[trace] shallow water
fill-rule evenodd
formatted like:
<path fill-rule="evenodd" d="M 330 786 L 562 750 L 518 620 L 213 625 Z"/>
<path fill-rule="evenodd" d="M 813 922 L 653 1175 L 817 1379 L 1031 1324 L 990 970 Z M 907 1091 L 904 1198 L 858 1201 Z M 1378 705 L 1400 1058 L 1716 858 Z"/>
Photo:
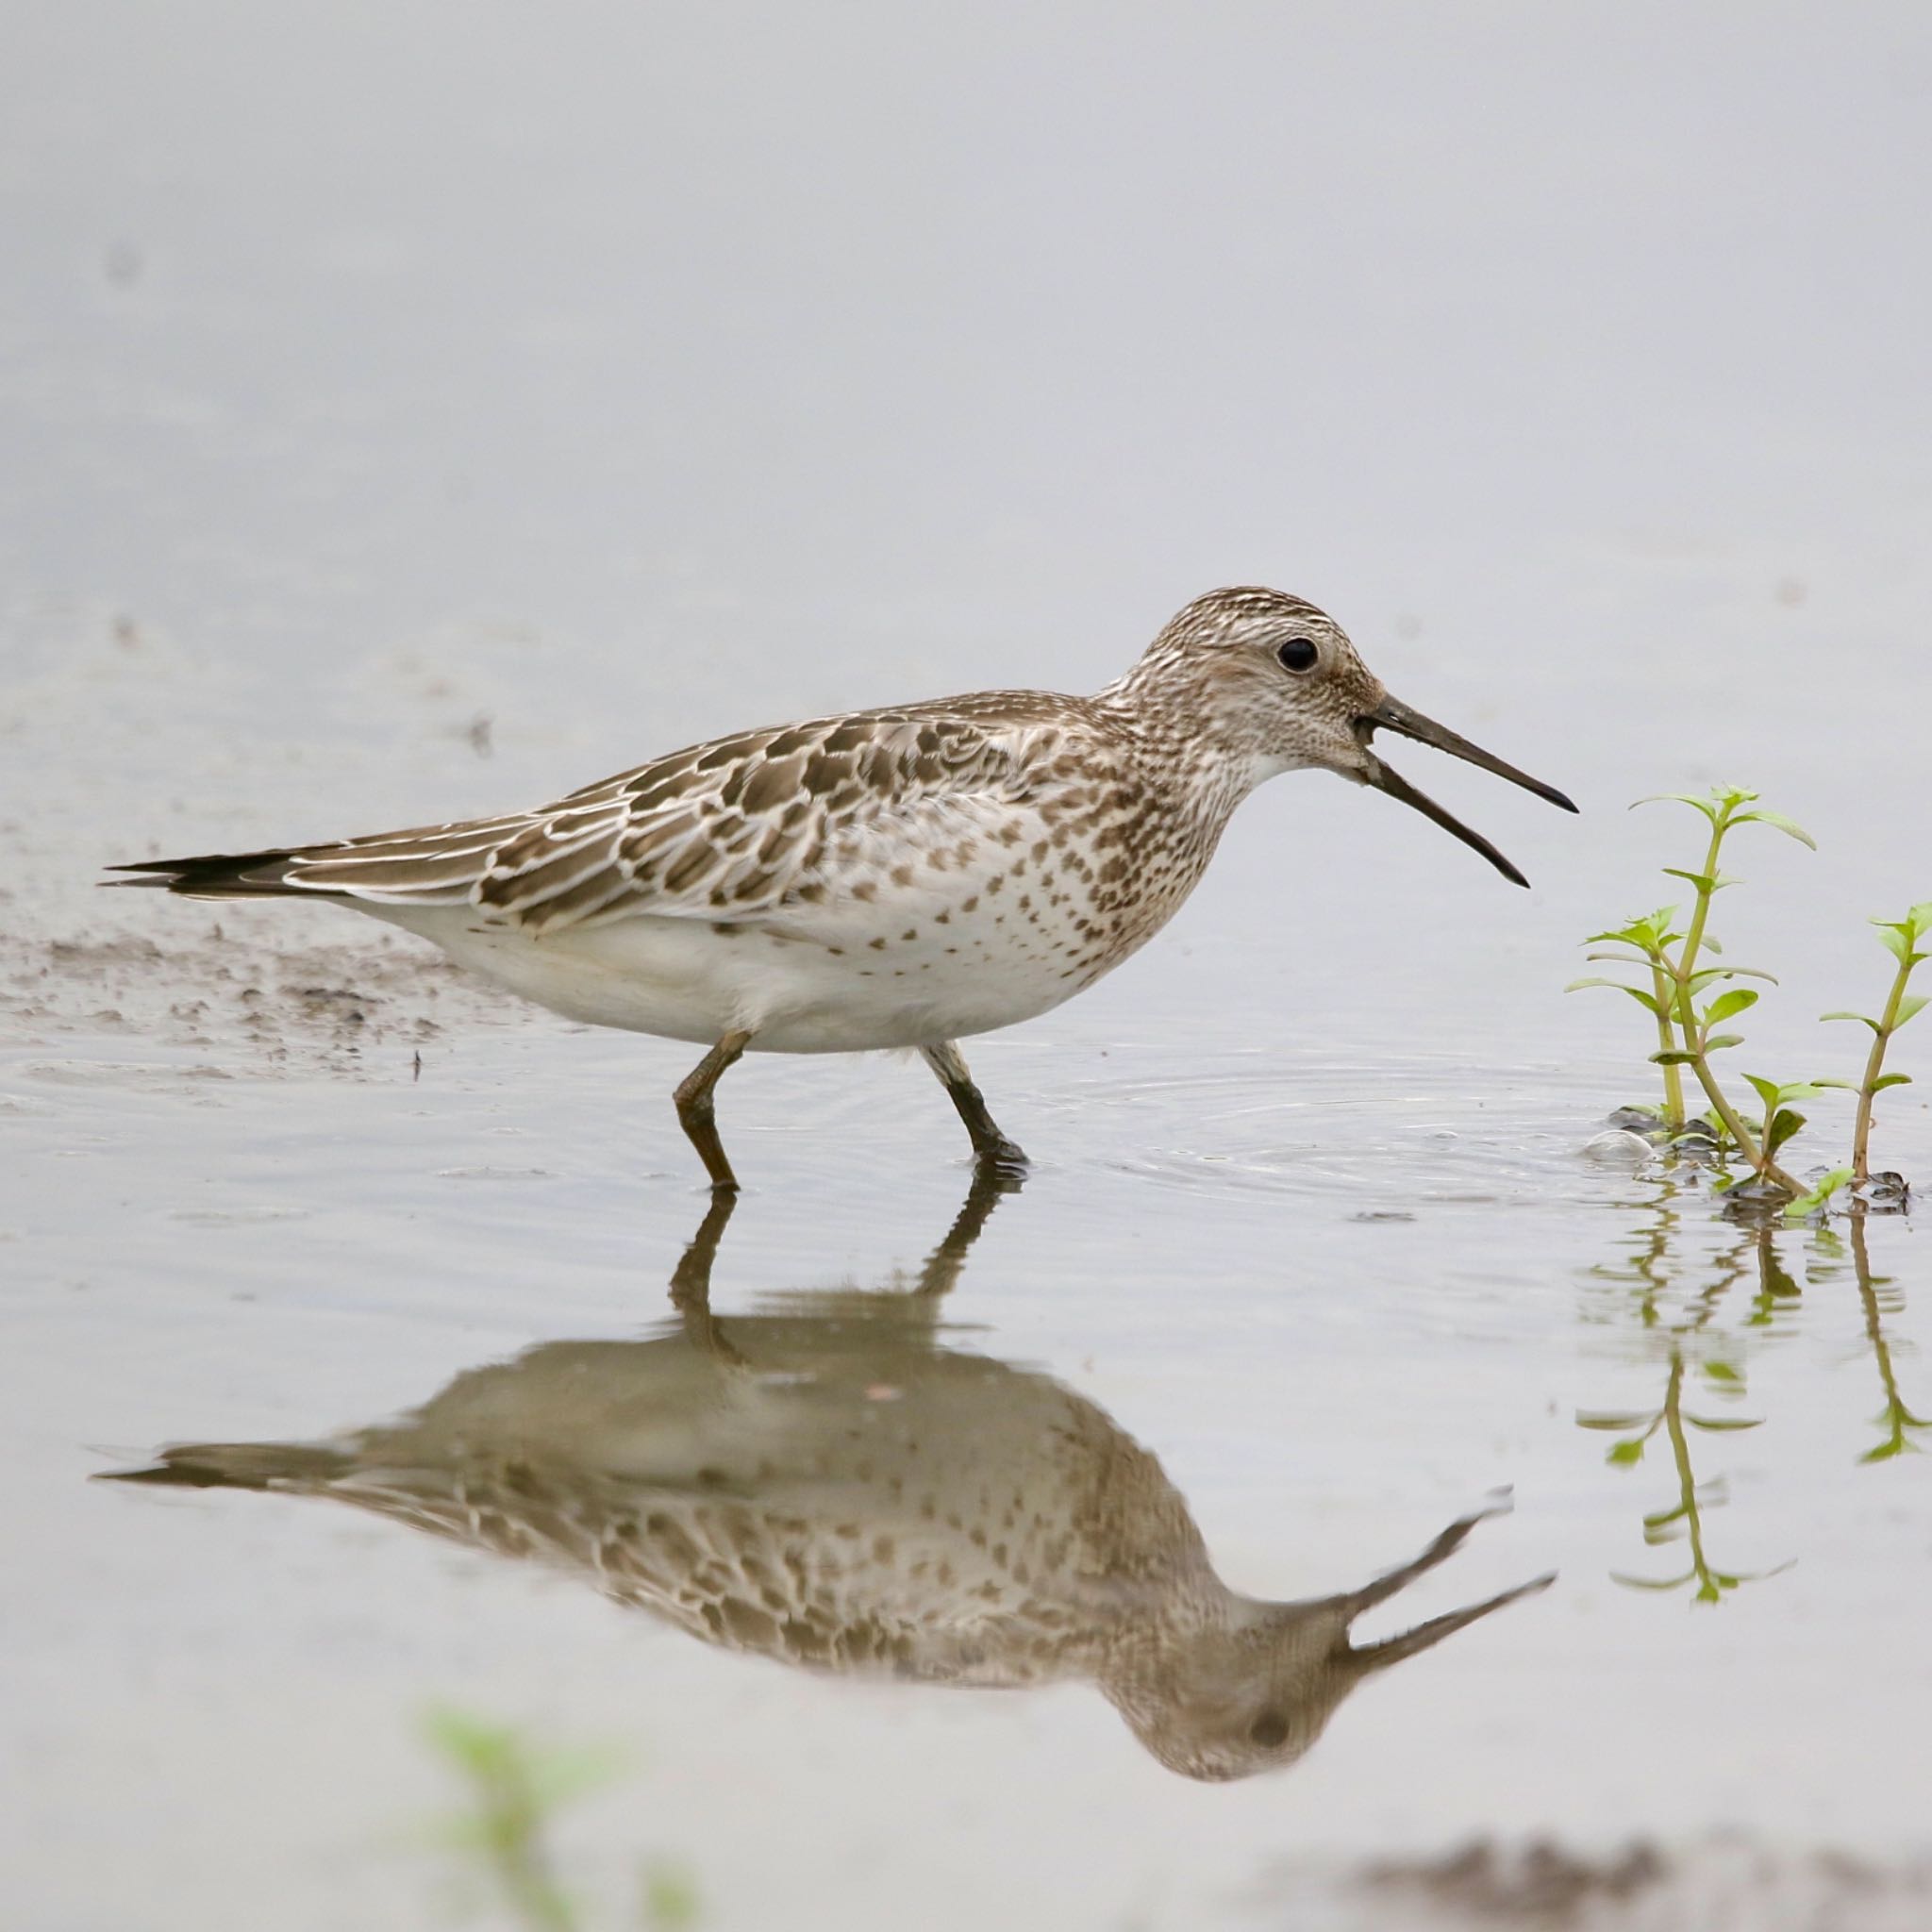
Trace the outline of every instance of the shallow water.
<path fill-rule="evenodd" d="M 1641 1095 L 1641 1014 L 1562 989 L 1583 934 L 1660 897 L 1696 823 L 1626 800 L 1722 776 L 1756 781 L 1819 837 L 1740 836 L 1722 909 L 1737 959 L 1784 984 L 1750 1016 L 1751 1070 L 1850 1071 L 1855 1050 L 1811 1014 L 1877 998 L 1888 969 L 1862 924 L 1928 892 L 1919 644 L 1931 569 L 1918 339 L 1893 321 L 1932 280 L 1899 183 L 1924 183 L 1923 21 L 1813 42 L 1742 8 L 1660 75 L 1627 38 L 1510 28 L 1520 98 L 1466 145 L 1441 86 L 1469 47 L 1390 49 L 1365 23 L 1318 25 L 1290 53 L 1324 80 L 1277 135 L 1158 151 L 1192 196 L 1283 227 L 1336 299 L 1248 288 L 1236 325 L 1104 235 L 1069 280 L 1023 178 L 1042 168 L 1087 214 L 1161 206 L 1115 108 L 1207 89 L 1234 29 L 1129 34 L 1092 105 L 1125 175 L 1035 119 L 1032 75 L 1084 73 L 1064 48 L 1008 74 L 965 40 L 739 43 L 697 14 L 641 48 L 603 20 L 600 59 L 501 20 L 446 44 L 350 13 L 296 48 L 211 8 L 201 65 L 134 25 L 108 49 L 38 21 L 0 171 L 0 1128 L 8 1863 L 23 1923 L 43 1928 L 430 1924 L 447 1880 L 423 1832 L 454 1801 L 419 1724 L 437 1702 L 523 1725 L 534 1740 L 613 1741 L 625 1774 L 563 1813 L 558 1863 L 586 1893 L 628 1898 L 640 1860 L 670 1860 L 720 1927 L 1436 1924 L 1427 1885 L 1361 1892 L 1365 1863 L 1547 1834 L 1585 1857 L 1740 1826 L 1796 1860 L 1817 1848 L 1902 1870 L 1925 1846 L 1931 1278 L 1912 1217 L 1755 1234 L 1724 1219 L 1695 1178 L 1586 1152 L 1614 1105 Z M 699 1307 L 690 1252 L 707 1199 L 668 1111 L 687 1050 L 589 1032 L 483 992 L 400 938 L 318 908 L 95 894 L 97 865 L 533 801 L 661 748 L 747 723 L 982 682 L 1091 687 L 1209 581 L 1273 576 L 1334 608 L 1367 658 L 1422 708 L 1575 792 L 1575 821 L 1416 749 L 1397 762 L 1499 841 L 1537 890 L 1520 893 L 1412 814 L 1314 777 L 1264 791 L 1238 820 L 1206 886 L 1144 955 L 1064 1011 L 970 1052 L 1003 1124 L 1039 1165 L 1010 1196 L 975 1204 L 944 1096 L 916 1062 L 752 1058 L 720 1091 L 747 1184 Z M 1165 1767 L 1104 1695 L 1094 1633 L 1158 1625 L 1173 1604 L 1100 1568 L 1073 1596 L 1078 1657 L 1027 1689 L 801 1667 L 607 1600 L 593 1564 L 554 1566 L 334 1501 L 87 1481 L 179 1442 L 308 1442 L 385 1424 L 496 1364 L 511 1451 L 488 1436 L 418 1454 L 412 1481 L 446 1487 L 523 1457 L 567 1499 L 643 1517 L 722 1470 L 734 1507 L 791 1510 L 828 1430 L 919 1428 L 1025 1472 L 1058 1417 L 1090 1459 L 1141 1469 L 1170 1553 L 1197 1532 L 1230 1590 L 1279 1602 L 1356 1591 L 1512 1491 L 1450 1556 L 1354 1632 L 1367 1643 L 1555 1572 L 1518 1602 L 1353 1690 L 1292 1768 L 1200 1783 Z M 958 139 L 1030 127 L 1011 178 L 936 162 L 880 202 L 936 73 L 977 75 Z M 668 1439 L 691 1375 L 728 1419 L 749 1388 L 771 1476 Z M 1334 203 L 1276 201 L 1274 163 L 1333 151 L 1366 115 L 1414 166 L 1350 160 Z M 576 1433 L 541 1377 L 592 1362 L 650 1439 Z M 1795 325 L 1760 299 L 1879 261 L 1895 297 Z M 1932 1180 L 1931 1087 L 1888 1102 L 1884 1163 Z M 695 104 L 731 78 L 792 127 L 726 140 Z M 1073 332 L 1049 370 L 1038 316 L 958 304 L 1026 277 Z M 1410 333 L 1364 341 L 1376 263 L 1408 262 Z M 1214 361 L 1144 389 L 1172 332 L 1224 325 Z M 643 126 L 600 75 L 630 60 L 678 108 Z M 1617 75 L 1636 62 L 1656 94 L 1650 147 L 1633 154 Z M 1766 100 L 1802 73 L 1814 133 L 1801 162 Z M 798 254 L 800 202 L 876 215 Z M 919 80 L 909 106 L 855 88 L 881 48 Z M 867 1615 L 903 1591 L 854 1561 L 839 1579 Z M 1844 1140 L 1849 1108 L 1820 1102 L 1816 1159 Z M 626 185 L 672 168 L 695 214 Z M 875 1466 L 840 1502 L 878 1530 Z M 979 1629 L 966 1675 L 1019 1666 Z M 1376 249 L 1351 252 L 1349 209 L 1379 210 Z M 852 109 L 801 112 L 794 70 Z M 1235 258 L 1176 215 L 1172 248 Z M 331 110 L 336 79 L 367 88 L 358 124 Z"/>

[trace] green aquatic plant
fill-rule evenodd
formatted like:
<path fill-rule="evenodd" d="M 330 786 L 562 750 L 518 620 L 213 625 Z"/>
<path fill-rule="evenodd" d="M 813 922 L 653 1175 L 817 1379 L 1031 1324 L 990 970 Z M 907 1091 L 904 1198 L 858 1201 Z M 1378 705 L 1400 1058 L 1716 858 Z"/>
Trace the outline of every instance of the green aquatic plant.
<path fill-rule="evenodd" d="M 1877 1093 L 1910 1078 L 1883 1069 L 1890 1039 L 1928 1003 L 1906 990 L 1912 969 L 1929 955 L 1916 948 L 1932 928 L 1932 900 L 1913 907 L 1902 922 L 1874 921 L 1899 966 L 1880 1017 L 1837 1012 L 1824 1018 L 1858 1020 L 1873 1030 L 1874 1042 L 1862 1081 L 1823 1078 L 1784 1083 L 1753 1073 L 1742 1075 L 1761 1105 L 1756 1116 L 1740 1108 L 1724 1090 L 1714 1058 L 1744 1043 L 1733 1025 L 1761 997 L 1757 988 L 1730 984 L 1740 977 L 1776 983 L 1773 974 L 1729 962 L 1708 924 L 1715 895 L 1737 882 L 1719 869 L 1725 840 L 1740 826 L 1768 824 L 1815 850 L 1815 841 L 1796 822 L 1761 805 L 1756 791 L 1721 786 L 1707 795 L 1666 793 L 1663 800 L 1689 805 L 1706 819 L 1709 836 L 1698 869 L 1663 868 L 1691 889 L 1690 913 L 1680 927 L 1677 905 L 1667 906 L 1587 939 L 1589 960 L 1609 962 L 1635 972 L 1640 981 L 1593 974 L 1572 982 L 1567 991 L 1601 986 L 1623 991 L 1652 1013 L 1657 1045 L 1648 1058 L 1662 1070 L 1663 1104 L 1650 1108 L 1667 1143 L 1698 1142 L 1741 1158 L 1760 1187 L 1788 1196 L 1787 1213 L 1799 1217 L 1820 1210 L 1840 1187 L 1868 1181 L 1872 1104 Z M 1780 1163 L 1778 1155 L 1807 1123 L 1797 1104 L 1813 1099 L 1826 1087 L 1847 1088 L 1859 1095 L 1851 1161 L 1807 1186 Z M 1694 1120 L 1687 1105 L 1683 1074 L 1687 1068 L 1700 1088 L 1708 1117 Z"/>
<path fill-rule="evenodd" d="M 1817 1085 L 1846 1088 L 1857 1093 L 1850 1176 L 1860 1186 L 1870 1180 L 1869 1147 L 1873 1105 L 1878 1092 L 1911 1082 L 1911 1075 L 1883 1070 L 1891 1038 L 1924 1009 L 1932 996 L 1909 994 L 1907 989 L 1913 970 L 1929 956 L 1917 945 L 1932 932 L 1932 899 L 1911 907 L 1902 922 L 1871 921 L 1897 965 L 1887 1000 L 1878 1018 L 1849 1011 L 1836 1011 L 1821 1016 L 1827 1021 L 1856 1021 L 1871 1029 L 1874 1039 L 1860 1081 L 1821 1080 Z"/>
<path fill-rule="evenodd" d="M 609 1761 L 586 1755 L 538 1749 L 516 1729 L 441 1707 L 426 1714 L 424 1728 L 432 1746 L 468 1786 L 468 1807 L 445 1822 L 438 1835 L 454 1849 L 480 1865 L 515 1922 L 532 1932 L 576 1932 L 581 1923 L 576 1907 L 557 1878 L 547 1838 L 554 1814 L 571 1800 L 608 1782 L 612 1771 Z"/>

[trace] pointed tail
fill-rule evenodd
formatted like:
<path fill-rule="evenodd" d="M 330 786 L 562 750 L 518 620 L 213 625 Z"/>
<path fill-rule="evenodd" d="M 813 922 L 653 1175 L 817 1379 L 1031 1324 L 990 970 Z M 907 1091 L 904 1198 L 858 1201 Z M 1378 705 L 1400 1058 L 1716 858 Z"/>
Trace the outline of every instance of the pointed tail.
<path fill-rule="evenodd" d="M 110 872 L 136 875 L 101 881 L 105 886 L 158 888 L 204 899 L 291 894 L 301 890 L 287 883 L 291 865 L 303 855 L 305 848 L 284 848 L 235 855 L 212 855 L 127 863 L 105 868 Z"/>
<path fill-rule="evenodd" d="M 143 1468 L 102 1472 L 93 1479 L 122 1482 L 206 1489 L 224 1488 L 266 1491 L 277 1488 L 317 1488 L 349 1468 L 351 1458 L 341 1450 L 323 1445 L 292 1443 L 203 1443 L 175 1445 L 162 1450 L 157 1462 Z"/>

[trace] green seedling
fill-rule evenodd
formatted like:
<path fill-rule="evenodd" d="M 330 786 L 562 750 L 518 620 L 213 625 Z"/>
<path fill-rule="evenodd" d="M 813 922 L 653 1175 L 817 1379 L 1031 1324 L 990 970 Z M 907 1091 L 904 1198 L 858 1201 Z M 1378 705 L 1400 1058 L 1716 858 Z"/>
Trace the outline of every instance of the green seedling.
<path fill-rule="evenodd" d="M 1861 1081 L 1820 1080 L 1817 1085 L 1846 1088 L 1858 1093 L 1850 1176 L 1859 1186 L 1870 1179 L 1869 1148 L 1873 1106 L 1878 1092 L 1911 1082 L 1910 1074 L 1884 1072 L 1884 1062 L 1892 1037 L 1928 1005 L 1928 996 L 1909 994 L 1907 989 L 1913 970 L 1929 956 L 1918 946 L 1932 931 L 1932 899 L 1913 906 L 1901 922 L 1873 921 L 1881 941 L 1898 963 L 1885 1007 L 1878 1018 L 1849 1011 L 1836 1011 L 1821 1016 L 1827 1021 L 1853 1021 L 1870 1027 L 1874 1037 Z"/>
<path fill-rule="evenodd" d="M 1729 833 L 1750 823 L 1771 825 L 1816 850 L 1810 835 L 1790 819 L 1762 806 L 1752 791 L 1722 786 L 1706 796 L 1666 793 L 1666 799 L 1689 805 L 1707 821 L 1708 840 L 1700 869 L 1664 868 L 1691 888 L 1691 912 L 1680 928 L 1677 906 L 1667 906 L 1617 928 L 1591 935 L 1589 958 L 1634 970 L 1640 983 L 1597 974 L 1575 980 L 1568 990 L 1603 985 L 1624 991 L 1652 1014 L 1657 1044 L 1650 1058 L 1661 1069 L 1664 1099 L 1653 1111 L 1667 1141 L 1690 1144 L 1687 1129 L 1707 1124 L 1709 1133 L 1693 1135 L 1721 1153 L 1735 1151 L 1761 1191 L 1786 1195 L 1785 1214 L 1801 1219 L 1821 1212 L 1840 1187 L 1867 1183 L 1873 1103 L 1878 1093 L 1910 1077 L 1883 1070 L 1889 1042 L 1929 1001 L 1907 991 L 1910 974 L 1931 952 L 1917 949 L 1932 929 L 1932 900 L 1913 907 L 1902 922 L 1874 921 L 1899 967 L 1880 1017 L 1840 1012 L 1824 1018 L 1856 1020 L 1871 1028 L 1874 1039 L 1862 1081 L 1829 1079 L 1781 1083 L 1757 1074 L 1743 1075 L 1762 1106 L 1755 1119 L 1739 1108 L 1723 1089 L 1713 1057 L 1742 1044 L 1742 1035 L 1729 1028 L 1760 999 L 1758 989 L 1729 984 L 1740 977 L 1776 983 L 1769 973 L 1730 963 L 1708 964 L 1723 952 L 1707 924 L 1715 894 L 1737 882 L 1720 872 L 1721 851 Z M 1832 1170 L 1807 1188 L 1777 1158 L 1807 1120 L 1796 1105 L 1828 1087 L 1848 1089 L 1858 1095 L 1851 1163 Z M 1692 1123 L 1686 1107 L 1685 1068 L 1694 1076 L 1708 1109 L 1708 1123 Z"/>
<path fill-rule="evenodd" d="M 1697 872 L 1665 867 L 1666 873 L 1690 884 L 1694 908 L 1684 929 L 1675 928 L 1676 907 L 1665 907 L 1619 929 L 1593 934 L 1587 943 L 1612 948 L 1586 957 L 1640 969 L 1649 980 L 1647 987 L 1600 975 L 1579 979 L 1567 990 L 1600 984 L 1623 991 L 1653 1013 L 1659 1046 L 1650 1057 L 1664 1072 L 1663 1124 L 1673 1136 L 1681 1133 L 1687 1121 L 1680 1068 L 1692 1072 L 1724 1135 L 1758 1177 L 1797 1198 L 1807 1191 L 1774 1160 L 1777 1150 L 1804 1121 L 1788 1101 L 1808 1096 L 1808 1087 L 1779 1088 L 1754 1078 L 1751 1083 L 1768 1099 L 1760 1134 L 1753 1131 L 1724 1092 L 1711 1063 L 1712 1055 L 1740 1045 L 1742 1035 L 1722 1029 L 1757 1002 L 1756 989 L 1731 986 L 1713 992 L 1718 983 L 1746 977 L 1775 983 L 1774 975 L 1753 968 L 1702 965 L 1706 954 L 1722 957 L 1722 948 L 1707 928 L 1711 905 L 1717 893 L 1735 882 L 1718 869 L 1722 847 L 1730 831 L 1754 822 L 1772 825 L 1815 849 L 1809 835 L 1789 819 L 1757 804 L 1756 793 L 1740 788 L 1715 788 L 1708 797 L 1668 793 L 1668 799 L 1689 805 L 1706 818 L 1710 831 L 1703 864 Z"/>

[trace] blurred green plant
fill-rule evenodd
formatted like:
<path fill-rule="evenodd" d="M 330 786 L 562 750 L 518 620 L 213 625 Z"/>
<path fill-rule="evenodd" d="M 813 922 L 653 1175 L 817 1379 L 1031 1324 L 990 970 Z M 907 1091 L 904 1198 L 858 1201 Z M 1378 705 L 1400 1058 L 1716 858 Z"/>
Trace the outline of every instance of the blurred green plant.
<path fill-rule="evenodd" d="M 1709 835 L 1699 869 L 1663 868 L 1691 888 L 1691 912 L 1681 928 L 1674 904 L 1589 937 L 1587 958 L 1634 970 L 1641 982 L 1594 974 L 1573 981 L 1568 991 L 1602 986 L 1624 991 L 1652 1013 L 1657 1045 L 1648 1058 L 1661 1069 L 1664 1098 L 1654 1113 L 1669 1144 L 1712 1146 L 1720 1157 L 1731 1150 L 1747 1164 L 1760 1189 L 1781 1192 L 1793 1218 L 1815 1213 L 1847 1182 L 1862 1187 L 1870 1178 L 1869 1148 L 1873 1103 L 1878 1093 L 1910 1078 L 1883 1069 L 1891 1038 L 1928 1003 L 1907 991 L 1911 972 L 1929 955 L 1917 947 L 1932 929 L 1932 900 L 1914 906 L 1901 922 L 1874 921 L 1898 967 L 1880 1017 L 1837 1012 L 1824 1018 L 1857 1020 L 1871 1028 L 1874 1038 L 1862 1080 L 1823 1079 L 1781 1083 L 1758 1074 L 1742 1075 L 1761 1105 L 1757 1117 L 1742 1111 L 1724 1091 L 1713 1057 L 1741 1045 L 1744 1036 L 1728 1028 L 1760 998 L 1757 989 L 1728 984 L 1740 977 L 1777 983 L 1770 973 L 1727 962 L 1708 923 L 1716 893 L 1739 882 L 1719 869 L 1724 841 L 1740 826 L 1762 823 L 1815 849 L 1815 841 L 1792 820 L 1761 805 L 1756 791 L 1721 786 L 1707 795 L 1666 794 L 1663 801 L 1686 804 L 1705 817 Z M 1807 1122 L 1797 1106 L 1830 1086 L 1858 1093 L 1851 1160 L 1807 1186 L 1779 1162 L 1779 1153 Z M 1690 1069 L 1708 1107 L 1708 1120 L 1696 1122 L 1687 1108 L 1683 1071 Z"/>
<path fill-rule="evenodd" d="M 569 1804 L 610 1784 L 624 1769 L 618 1754 L 599 1749 L 540 1747 L 513 1726 L 496 1724 L 445 1707 L 426 1713 L 424 1728 L 430 1745 L 467 1786 L 468 1804 L 434 1827 L 435 1839 L 457 1854 L 523 1932 L 582 1932 L 587 1923 L 578 1902 L 558 1877 L 549 1834 L 557 1814 Z M 653 1860 L 642 1867 L 638 1923 L 649 1932 L 685 1932 L 698 1924 L 702 1913 L 695 1882 L 680 1865 Z"/>

